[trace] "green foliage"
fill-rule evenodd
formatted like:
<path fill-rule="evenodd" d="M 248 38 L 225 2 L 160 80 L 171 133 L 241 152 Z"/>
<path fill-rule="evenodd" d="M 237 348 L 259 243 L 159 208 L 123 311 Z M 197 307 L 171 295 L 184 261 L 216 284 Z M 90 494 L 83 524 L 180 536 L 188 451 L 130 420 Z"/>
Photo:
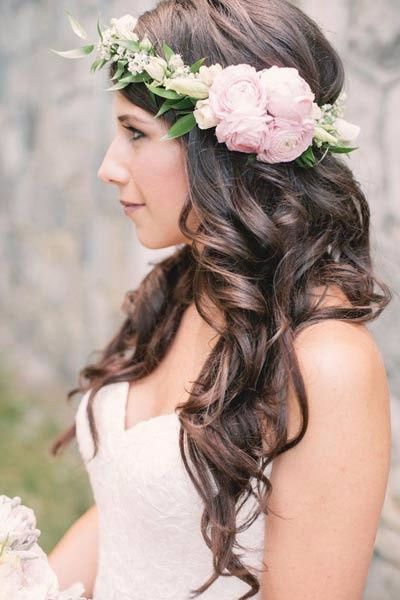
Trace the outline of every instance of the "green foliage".
<path fill-rule="evenodd" d="M 333 153 L 346 154 L 348 154 L 357 149 L 359 148 L 357 147 L 348 147 L 334 146 L 330 145 L 329 147 L 329 151 Z"/>
<path fill-rule="evenodd" d="M 166 136 L 164 136 L 160 139 L 164 140 L 173 139 L 181 136 L 187 133 L 193 129 L 196 125 L 196 121 L 193 112 L 188 113 L 177 120 L 174 124 L 169 130 Z"/>
<path fill-rule="evenodd" d="M 83 27 L 80 24 L 72 15 L 69 11 L 65 11 L 68 17 L 71 27 L 76 35 L 82 39 L 87 39 L 87 34 Z"/>
<path fill-rule="evenodd" d="M 174 52 L 166 43 L 163 43 L 162 47 L 163 49 L 164 55 L 167 62 L 169 61 Z"/>
<path fill-rule="evenodd" d="M 20 388 L 17 383 L 17 378 L 3 371 L 0 375 L 0 474 L 0 493 L 11 497 L 20 496 L 23 504 L 31 507 L 36 512 L 38 528 L 42 531 L 39 542 L 44 551 L 49 553 L 65 532 L 93 503 L 93 499 L 86 471 L 75 442 L 71 442 L 62 455 L 56 458 L 50 455 L 49 448 L 55 437 L 71 423 L 75 411 L 66 404 L 64 392 L 36 394 Z"/>
<path fill-rule="evenodd" d="M 158 87 L 154 85 L 147 83 L 146 84 L 147 88 L 153 93 L 158 96 L 165 98 L 174 100 L 178 100 L 182 99 L 182 95 L 178 94 L 178 93 L 172 90 L 168 90 L 164 88 Z"/>
<path fill-rule="evenodd" d="M 310 146 L 295 162 L 299 165 L 303 167 L 309 168 L 315 166 L 316 162 L 316 159 L 313 150 L 314 149 Z"/>
<path fill-rule="evenodd" d="M 94 45 L 87 45 L 80 48 L 68 50 L 66 51 L 58 51 L 54 49 L 50 48 L 50 50 L 56 54 L 65 58 L 73 59 L 80 58 L 84 57 L 92 52 L 94 48 Z"/>

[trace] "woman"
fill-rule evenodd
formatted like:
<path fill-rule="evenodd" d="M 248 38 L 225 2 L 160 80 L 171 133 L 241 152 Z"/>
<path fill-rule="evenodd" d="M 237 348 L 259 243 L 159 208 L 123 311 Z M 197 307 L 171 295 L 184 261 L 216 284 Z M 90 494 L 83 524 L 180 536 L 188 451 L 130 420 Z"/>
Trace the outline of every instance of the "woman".
<path fill-rule="evenodd" d="M 164 0 L 130 27 L 129 14 L 113 24 L 131 48 L 142 39 L 141 55 L 129 61 L 130 80 L 122 83 L 116 60 L 111 62 L 110 75 L 119 82 L 114 96 L 116 132 L 97 174 L 102 181 L 114 185 L 124 207 L 141 243 L 148 248 L 178 247 L 172 255 L 155 266 L 135 291 L 127 293 L 123 308 L 127 317 L 98 360 L 82 369 L 79 386 L 68 394 L 84 392 L 73 426 L 53 445 L 54 454 L 75 435 L 93 487 L 95 505 L 73 525 L 49 557 L 64 586 L 80 579 L 94 599 L 188 599 L 193 591 L 206 600 L 257 598 L 264 600 L 362 600 L 387 481 L 390 457 L 389 387 L 380 351 L 365 324 L 379 315 L 391 299 L 390 289 L 373 275 L 369 243 L 369 205 L 348 167 L 334 153 L 324 130 L 311 151 L 309 121 L 301 116 L 302 130 L 278 145 L 276 138 L 281 101 L 259 130 L 261 113 L 243 101 L 256 72 L 295 77 L 284 90 L 302 84 L 305 90 L 295 110 L 311 110 L 311 89 L 314 112 L 336 105 L 345 79 L 339 57 L 313 21 L 286 1 L 236 0 Z M 177 70 L 204 57 L 214 83 L 244 67 L 243 81 L 225 87 L 214 103 L 241 97 L 235 123 L 228 118 L 214 130 L 211 98 L 196 105 L 196 128 L 187 95 L 175 109 L 178 82 L 170 79 L 163 95 L 140 79 L 140 59 L 150 69 L 146 52 L 152 44 L 160 57 L 165 42 L 173 52 Z M 160 78 L 156 68 L 165 69 L 164 59 L 151 56 L 152 80 Z M 256 137 L 265 141 L 256 157 L 251 151 Z M 111 57 L 103 47 L 103 62 Z"/>

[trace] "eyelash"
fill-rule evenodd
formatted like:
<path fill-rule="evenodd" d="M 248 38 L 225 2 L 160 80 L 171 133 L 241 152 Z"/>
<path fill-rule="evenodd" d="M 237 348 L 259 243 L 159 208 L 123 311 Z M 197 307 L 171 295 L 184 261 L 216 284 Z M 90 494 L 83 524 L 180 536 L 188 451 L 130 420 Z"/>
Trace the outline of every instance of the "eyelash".
<path fill-rule="evenodd" d="M 142 132 L 135 128 L 131 127 L 123 127 L 127 130 L 133 133 L 137 133 L 141 135 L 138 137 L 133 137 L 128 141 L 134 142 L 144 137 L 144 134 Z"/>

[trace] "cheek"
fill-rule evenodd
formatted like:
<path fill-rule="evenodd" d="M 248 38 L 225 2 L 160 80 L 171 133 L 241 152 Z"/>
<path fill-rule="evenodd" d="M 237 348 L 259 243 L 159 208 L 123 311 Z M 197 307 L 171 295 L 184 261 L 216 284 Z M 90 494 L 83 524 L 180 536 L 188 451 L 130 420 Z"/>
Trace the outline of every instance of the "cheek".
<path fill-rule="evenodd" d="M 143 198 L 152 212 L 156 209 L 164 212 L 164 209 L 175 213 L 180 211 L 186 198 L 188 190 L 188 185 L 185 168 L 183 153 L 177 142 L 149 143 L 135 162 L 133 177 L 136 184 L 140 189 Z"/>

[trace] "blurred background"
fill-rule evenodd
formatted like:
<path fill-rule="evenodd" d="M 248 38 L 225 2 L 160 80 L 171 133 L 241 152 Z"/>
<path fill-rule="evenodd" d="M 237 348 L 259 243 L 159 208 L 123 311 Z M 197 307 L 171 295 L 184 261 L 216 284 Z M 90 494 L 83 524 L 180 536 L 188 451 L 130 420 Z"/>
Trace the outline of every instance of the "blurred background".
<path fill-rule="evenodd" d="M 41 545 L 48 553 L 66 530 L 93 502 L 87 477 L 74 441 L 58 459 L 50 456 L 48 447 L 57 434 L 72 423 L 79 397 L 67 404 L 66 392 L 76 385 L 78 371 L 87 363 L 92 352 L 102 348 L 123 320 L 121 305 L 126 290 L 135 288 L 153 263 L 172 252 L 145 250 L 136 240 L 134 225 L 126 218 L 119 205 L 117 190 L 98 181 L 96 173 L 113 133 L 111 94 L 103 91 L 108 86 L 105 69 L 93 76 L 89 71 L 92 58 L 68 61 L 50 52 L 49 48 L 68 49 L 82 45 L 70 27 L 64 10 L 70 11 L 87 30 L 90 40 L 97 40 L 96 21 L 99 12 L 103 27 L 113 17 L 129 13 L 137 16 L 157 3 L 148 1 L 2 0 L 0 8 L 0 168 L 1 186 L 0 231 L 1 291 L 0 374 L 0 494 L 18 495 L 37 512 Z M 398 141 L 400 137 L 400 25 L 398 0 L 303 0 L 297 4 L 316 20 L 342 56 L 346 67 L 348 100 L 346 118 L 361 125 L 360 149 L 350 157 L 351 165 L 368 196 L 372 215 L 371 240 L 375 270 L 397 292 L 390 306 L 377 321 L 369 324 L 384 356 L 391 391 L 393 442 L 392 469 L 364 600 L 398 600 L 400 594 L 400 350 L 399 346 L 400 284 L 399 248 L 400 238 L 400 178 Z"/>

